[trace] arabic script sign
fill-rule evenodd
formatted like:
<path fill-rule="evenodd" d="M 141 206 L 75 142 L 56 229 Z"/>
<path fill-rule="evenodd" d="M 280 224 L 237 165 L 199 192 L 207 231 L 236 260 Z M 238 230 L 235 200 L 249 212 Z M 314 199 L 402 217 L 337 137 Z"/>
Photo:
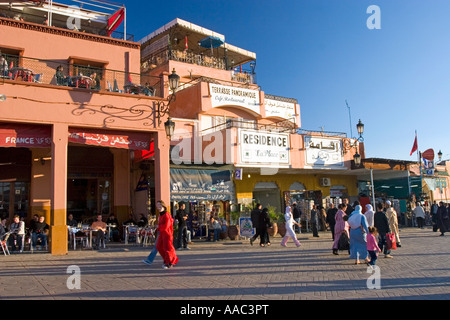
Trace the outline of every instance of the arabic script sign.
<path fill-rule="evenodd" d="M 99 132 L 94 130 L 78 129 L 70 129 L 69 130 L 69 135 L 68 142 L 90 145 L 110 147 L 134 150 L 145 150 L 149 151 L 151 142 L 149 135 L 136 133 L 130 133 L 124 134 L 124 132 L 120 133 L 110 132 Z"/>
<path fill-rule="evenodd" d="M 309 136 L 305 136 L 304 139 L 305 143 L 306 155 L 306 164 L 310 166 L 340 166 L 340 167 L 344 166 L 342 147 L 342 142 L 338 139 L 332 139 L 315 137 Z"/>
<path fill-rule="evenodd" d="M 277 117 L 285 119 L 288 119 L 292 121 L 296 114 L 295 105 L 294 103 L 279 101 L 265 98 L 265 105 L 266 117 Z"/>

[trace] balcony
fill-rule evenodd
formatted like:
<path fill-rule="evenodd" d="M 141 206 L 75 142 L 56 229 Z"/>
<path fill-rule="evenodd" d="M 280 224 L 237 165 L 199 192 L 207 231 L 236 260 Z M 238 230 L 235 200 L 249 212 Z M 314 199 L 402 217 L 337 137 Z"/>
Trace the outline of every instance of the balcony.
<path fill-rule="evenodd" d="M 107 69 L 101 67 L 101 62 L 95 61 L 91 63 L 73 58 L 66 60 L 45 60 L 25 57 L 18 55 L 2 54 L 0 58 L 0 82 L 10 81 L 23 84 L 37 84 L 48 85 L 58 87 L 76 88 L 98 92 L 110 92 L 143 96 L 163 97 L 162 86 L 162 81 L 160 77 Z"/>
<path fill-rule="evenodd" d="M 20 1 L 24 4 L 6 1 L 0 4 L 0 18 L 38 25 L 58 28 L 73 31 L 82 34 L 88 34 L 129 41 L 134 41 L 134 36 L 127 33 L 116 31 L 108 33 L 106 29 L 108 22 L 108 18 L 119 8 L 123 7 L 123 5 L 114 3 L 110 1 L 94 0 L 84 0 L 83 2 L 77 1 L 65 1 L 74 3 L 71 6 L 60 3 L 55 3 L 49 4 L 48 1 Z M 99 7 L 105 12 L 98 12 Z"/>

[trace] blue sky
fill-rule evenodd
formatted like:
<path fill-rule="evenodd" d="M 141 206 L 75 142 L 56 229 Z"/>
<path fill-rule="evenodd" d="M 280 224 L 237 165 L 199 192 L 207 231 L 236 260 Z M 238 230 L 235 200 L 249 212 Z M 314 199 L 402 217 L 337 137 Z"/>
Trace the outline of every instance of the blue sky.
<path fill-rule="evenodd" d="M 350 133 L 349 111 L 344 100 L 349 102 L 354 136 L 356 136 L 356 124 L 360 118 L 365 125 L 364 137 L 367 157 L 375 157 L 417 161 L 417 155 L 410 156 L 416 129 L 418 133 L 419 151 L 434 148 L 436 154 L 441 149 L 445 159 L 450 158 L 450 146 L 447 122 L 450 122 L 450 43 L 448 36 L 450 29 L 450 1 L 444 0 L 277 0 L 198 0 L 161 2 L 128 0 L 124 2 L 127 8 L 128 30 L 138 40 L 177 17 L 225 35 L 227 43 L 257 53 L 257 82 L 266 93 L 298 99 L 301 108 L 302 128 L 310 130 L 320 130 Z M 366 22 L 371 15 L 365 12 L 370 5 L 378 5 L 381 11 L 381 30 L 368 30 Z"/>

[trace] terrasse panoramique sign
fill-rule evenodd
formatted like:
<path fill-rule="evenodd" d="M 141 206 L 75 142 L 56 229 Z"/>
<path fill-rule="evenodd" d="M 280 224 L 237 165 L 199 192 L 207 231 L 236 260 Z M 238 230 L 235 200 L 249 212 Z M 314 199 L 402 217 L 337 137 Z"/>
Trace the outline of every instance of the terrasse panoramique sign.
<path fill-rule="evenodd" d="M 260 114 L 260 102 L 259 91 L 241 88 L 219 85 L 210 83 L 209 86 L 211 98 L 211 103 L 213 108 L 227 106 L 236 106 L 248 109 L 252 111 L 257 114 Z"/>

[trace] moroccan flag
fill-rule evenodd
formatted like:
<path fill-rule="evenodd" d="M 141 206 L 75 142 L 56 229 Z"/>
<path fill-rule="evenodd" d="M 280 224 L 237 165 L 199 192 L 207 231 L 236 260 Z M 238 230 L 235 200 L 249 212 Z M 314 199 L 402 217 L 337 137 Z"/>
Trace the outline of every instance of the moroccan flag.
<path fill-rule="evenodd" d="M 416 151 L 418 150 L 417 134 L 416 132 L 415 140 L 411 151 L 410 156 Z"/>

